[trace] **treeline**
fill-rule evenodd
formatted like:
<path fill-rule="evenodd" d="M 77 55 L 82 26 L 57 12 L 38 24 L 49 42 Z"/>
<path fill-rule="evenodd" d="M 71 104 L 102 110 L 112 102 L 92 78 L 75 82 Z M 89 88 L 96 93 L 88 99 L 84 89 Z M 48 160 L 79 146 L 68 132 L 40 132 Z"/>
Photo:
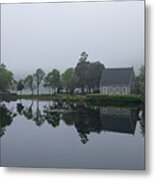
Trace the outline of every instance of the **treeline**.
<path fill-rule="evenodd" d="M 87 93 L 98 93 L 99 89 L 100 81 L 103 69 L 105 68 L 103 64 L 98 61 L 94 62 L 90 62 L 86 59 L 88 59 L 88 55 L 86 52 L 82 52 L 80 56 L 79 60 L 75 68 L 71 67 L 65 70 L 65 72 L 61 74 L 59 70 L 55 69 L 46 74 L 45 73 L 41 68 L 37 69 L 34 74 L 26 75 L 28 76 L 24 78 L 26 79 L 15 80 L 12 72 L 6 69 L 5 65 L 4 64 L 0 64 L 0 95 L 3 93 L 7 93 L 11 90 L 18 92 L 21 94 L 23 90 L 30 90 L 32 95 L 35 94 L 39 95 L 40 91 L 40 88 L 43 87 L 47 90 L 48 94 L 56 94 L 63 93 L 72 94 L 77 92 L 82 94 Z M 139 74 L 137 77 L 137 81 L 139 93 L 144 100 L 145 94 L 145 73 L 144 66 L 141 66 Z"/>
<path fill-rule="evenodd" d="M 29 89 L 33 95 L 36 89 L 37 95 L 39 95 L 40 91 L 40 87 L 42 86 L 47 89 L 47 90 L 49 94 L 62 93 L 60 92 L 72 94 L 77 91 L 81 93 L 92 92 L 99 92 L 99 87 L 101 75 L 104 68 L 104 65 L 98 61 L 94 62 L 90 62 L 87 60 L 88 56 L 87 52 L 82 52 L 79 60 L 75 68 L 70 68 L 66 69 L 64 73 L 61 74 L 59 70 L 55 69 L 46 74 L 45 73 L 41 68 L 37 69 L 34 74 L 26 75 L 28 76 L 24 78 L 26 79 L 21 79 L 17 81 L 13 78 L 13 73 L 7 70 L 4 64 L 0 65 L 0 92 L 6 92 L 9 90 L 13 90 L 19 92 L 20 92 L 20 95 L 24 89 Z"/>
<path fill-rule="evenodd" d="M 0 93 L 5 92 L 7 92 L 11 87 L 14 81 L 13 74 L 11 71 L 7 70 L 5 65 L 4 64 L 0 64 Z"/>

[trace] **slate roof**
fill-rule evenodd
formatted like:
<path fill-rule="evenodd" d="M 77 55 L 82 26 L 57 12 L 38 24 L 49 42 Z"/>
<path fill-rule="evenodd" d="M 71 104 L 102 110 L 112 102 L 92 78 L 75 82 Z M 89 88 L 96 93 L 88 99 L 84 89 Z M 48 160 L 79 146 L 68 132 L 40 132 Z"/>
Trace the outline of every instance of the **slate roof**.
<path fill-rule="evenodd" d="M 130 78 L 132 71 L 133 73 L 133 68 L 106 68 L 105 70 L 104 68 L 101 78 L 100 85 L 103 86 L 118 85 L 128 85 L 130 82 Z"/>

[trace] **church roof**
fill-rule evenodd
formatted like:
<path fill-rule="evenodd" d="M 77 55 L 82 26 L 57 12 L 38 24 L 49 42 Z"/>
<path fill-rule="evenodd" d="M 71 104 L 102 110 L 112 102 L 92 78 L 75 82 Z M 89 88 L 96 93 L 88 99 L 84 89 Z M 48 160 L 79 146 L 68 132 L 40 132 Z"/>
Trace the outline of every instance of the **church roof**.
<path fill-rule="evenodd" d="M 130 83 L 130 79 L 131 75 L 133 72 L 133 68 L 106 68 L 105 70 L 104 68 L 101 78 L 100 85 L 103 86 L 118 85 L 128 85 Z"/>

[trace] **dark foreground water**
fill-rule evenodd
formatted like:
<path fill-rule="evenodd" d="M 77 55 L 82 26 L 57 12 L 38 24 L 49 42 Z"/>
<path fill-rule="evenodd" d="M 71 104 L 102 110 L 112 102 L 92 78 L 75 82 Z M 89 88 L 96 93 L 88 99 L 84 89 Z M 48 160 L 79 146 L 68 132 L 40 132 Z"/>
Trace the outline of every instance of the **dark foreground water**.
<path fill-rule="evenodd" d="M 138 113 L 141 117 L 141 110 L 136 108 L 102 107 L 90 107 L 86 105 L 77 104 L 73 103 L 69 104 L 64 103 L 41 101 L 40 102 L 23 100 L 14 102 L 6 103 L 1 104 L 0 108 L 1 112 L 1 125 L 0 129 L 1 141 L 1 166 L 51 167 L 58 168 L 87 168 L 120 169 L 129 169 L 144 170 L 144 135 L 145 129 L 144 124 L 144 120 L 138 116 Z"/>

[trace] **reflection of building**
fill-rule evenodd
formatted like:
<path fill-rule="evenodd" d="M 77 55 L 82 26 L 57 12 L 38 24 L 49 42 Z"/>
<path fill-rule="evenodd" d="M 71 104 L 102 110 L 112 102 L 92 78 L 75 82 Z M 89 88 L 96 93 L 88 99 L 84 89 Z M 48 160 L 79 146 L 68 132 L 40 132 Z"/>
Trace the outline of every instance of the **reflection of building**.
<path fill-rule="evenodd" d="M 100 83 L 100 93 L 105 94 L 125 94 L 136 93 L 136 81 L 134 72 L 133 68 L 107 68 L 109 69 L 104 69 L 102 75 Z"/>
<path fill-rule="evenodd" d="M 137 119 L 137 111 L 136 109 L 122 108 L 109 108 L 105 107 L 107 108 L 101 108 L 100 111 L 100 119 L 102 123 L 102 127 L 104 131 L 109 131 L 123 133 L 134 134 L 135 132 L 136 125 Z"/>

